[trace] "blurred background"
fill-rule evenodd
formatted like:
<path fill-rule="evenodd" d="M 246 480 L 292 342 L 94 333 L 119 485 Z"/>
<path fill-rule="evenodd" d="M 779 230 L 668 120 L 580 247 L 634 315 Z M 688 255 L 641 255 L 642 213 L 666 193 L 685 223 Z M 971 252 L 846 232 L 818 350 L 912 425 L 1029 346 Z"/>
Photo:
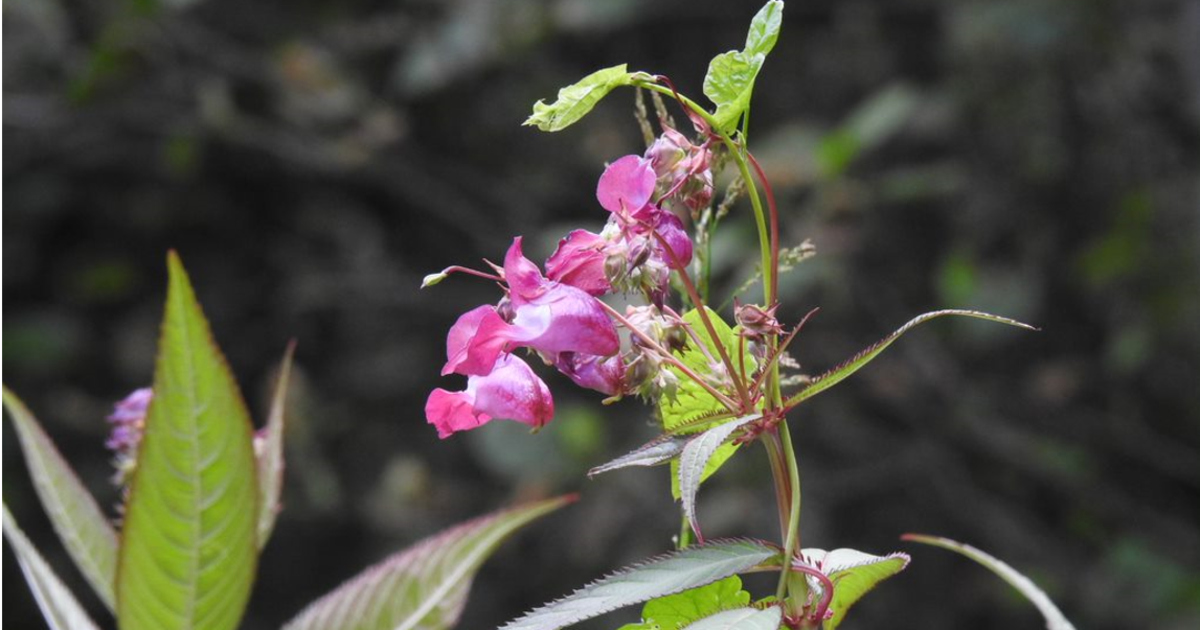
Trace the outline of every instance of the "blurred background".
<path fill-rule="evenodd" d="M 501 259 L 513 235 L 524 234 L 531 259 L 542 260 L 569 229 L 603 225 L 593 189 L 606 160 L 645 149 L 633 116 L 633 91 L 618 91 L 580 124 L 556 135 L 520 127 L 533 102 L 599 67 L 620 64 L 669 76 L 696 99 L 710 57 L 741 45 L 758 2 L 476 0 L 342 3 L 209 0 L 6 0 L 3 7 L 4 381 L 29 404 L 104 504 L 115 504 L 103 421 L 113 401 L 150 382 L 168 248 L 179 249 L 220 342 L 260 422 L 274 371 L 289 339 L 299 342 L 288 441 L 285 510 L 263 559 L 245 628 L 276 628 L 308 602 L 371 563 L 445 526 L 523 499 L 580 491 L 583 500 L 520 533 L 481 571 L 461 628 L 490 628 L 627 562 L 668 549 L 679 524 L 664 469 L 619 471 L 587 482 L 582 473 L 654 436 L 650 410 L 630 400 L 610 407 L 547 372 L 560 413 L 539 436 L 506 422 L 440 442 L 421 413 L 429 390 L 461 383 L 438 377 L 446 332 L 460 312 L 498 298 L 494 285 L 462 276 L 420 292 L 421 276 L 449 265 Z M 913 565 L 859 604 L 845 628 L 1041 628 L 1037 613 L 986 571 L 949 553 L 899 542 L 908 530 L 951 536 L 990 551 L 1032 575 L 1081 628 L 1200 628 L 1200 3 L 1182 1 L 1044 0 L 808 0 L 788 3 L 781 38 L 758 81 L 750 141 L 777 186 L 788 247 L 810 238 L 819 253 L 783 277 L 780 319 L 790 323 L 821 307 L 792 349 L 808 372 L 826 369 L 922 312 L 944 307 L 976 307 L 1035 323 L 1039 334 L 971 321 L 940 321 L 917 330 L 845 384 L 811 401 L 791 419 L 804 478 L 804 546 L 911 552 Z M 755 447 L 706 485 L 699 504 L 708 535 L 777 536 L 766 457 Z M 11 427 L 4 423 L 3 497 L 36 543 L 104 625 L 112 622 L 67 560 L 34 498 Z M 719 297 L 743 283 L 756 259 L 752 220 L 742 203 L 717 242 Z M 6 544 L 4 562 L 6 627 L 42 625 Z M 638 616 L 632 608 L 581 628 L 613 628 Z"/>

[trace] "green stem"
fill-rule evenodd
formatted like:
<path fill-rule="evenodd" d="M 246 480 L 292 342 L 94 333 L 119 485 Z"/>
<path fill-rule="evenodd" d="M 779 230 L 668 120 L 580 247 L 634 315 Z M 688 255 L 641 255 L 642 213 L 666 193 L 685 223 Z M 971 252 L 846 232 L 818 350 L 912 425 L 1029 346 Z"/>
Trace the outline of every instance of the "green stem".
<path fill-rule="evenodd" d="M 786 419 L 778 424 L 780 440 L 791 492 L 789 503 L 788 521 L 784 546 L 785 563 L 789 566 L 800 545 L 800 533 L 799 529 L 802 499 L 800 478 L 793 444 Z M 807 583 L 803 580 L 791 581 L 792 591 L 788 594 L 790 570 L 782 573 L 777 592 L 779 598 L 782 602 L 785 595 L 791 596 L 793 602 L 798 602 L 802 606 L 807 596 Z M 795 592 L 798 585 L 804 592 Z"/>

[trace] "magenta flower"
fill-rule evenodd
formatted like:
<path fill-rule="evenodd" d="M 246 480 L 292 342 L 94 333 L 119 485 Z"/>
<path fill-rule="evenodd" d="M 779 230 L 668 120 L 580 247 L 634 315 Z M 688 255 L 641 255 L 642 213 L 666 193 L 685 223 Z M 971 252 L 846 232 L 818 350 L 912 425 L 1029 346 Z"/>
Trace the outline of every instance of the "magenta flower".
<path fill-rule="evenodd" d="M 626 222 L 638 219 L 637 214 L 649 204 L 655 188 L 656 177 L 649 161 L 635 155 L 628 155 L 617 160 L 608 166 L 602 175 L 597 186 L 597 198 L 601 206 Z"/>
<path fill-rule="evenodd" d="M 465 375 L 484 375 L 491 372 L 497 359 L 503 351 L 510 338 L 509 333 L 510 325 L 501 318 L 493 306 L 484 305 L 462 314 L 450 330 L 447 337 L 447 362 L 441 371 L 442 375 L 457 373 Z"/>
<path fill-rule="evenodd" d="M 711 153 L 707 147 L 694 145 L 681 133 L 674 129 L 665 126 L 663 133 L 648 149 L 645 156 L 655 172 L 665 196 L 679 199 L 694 213 L 707 206 L 711 202 L 712 190 Z"/>
<path fill-rule="evenodd" d="M 425 409 L 428 423 L 434 425 L 440 438 L 445 439 L 455 432 L 473 429 L 495 419 L 509 419 L 538 429 L 552 418 L 554 411 L 553 401 L 546 385 L 524 361 L 510 354 L 502 354 L 496 361 L 490 374 L 469 376 L 466 390 L 454 393 L 438 387 L 430 394 Z"/>
<path fill-rule="evenodd" d="M 571 353 L 561 353 L 555 364 L 559 371 L 568 377 L 579 386 L 594 390 L 610 396 L 615 396 L 624 393 L 625 366 L 622 357 L 618 355 L 606 357 L 582 355 Z"/>
<path fill-rule="evenodd" d="M 559 242 L 557 249 L 545 263 L 547 277 L 555 281 L 578 288 L 593 296 L 599 296 L 610 292 L 612 288 L 605 271 L 606 253 L 608 242 L 604 237 L 584 230 L 574 230 Z"/>
<path fill-rule="evenodd" d="M 106 418 L 112 426 L 110 435 L 104 445 L 115 453 L 114 465 L 117 470 L 113 481 L 118 485 L 123 485 L 128 477 L 136 467 L 137 452 L 144 430 L 145 420 L 149 405 L 153 397 L 152 388 L 140 388 L 131 393 L 127 397 L 115 404 L 113 413 Z"/>

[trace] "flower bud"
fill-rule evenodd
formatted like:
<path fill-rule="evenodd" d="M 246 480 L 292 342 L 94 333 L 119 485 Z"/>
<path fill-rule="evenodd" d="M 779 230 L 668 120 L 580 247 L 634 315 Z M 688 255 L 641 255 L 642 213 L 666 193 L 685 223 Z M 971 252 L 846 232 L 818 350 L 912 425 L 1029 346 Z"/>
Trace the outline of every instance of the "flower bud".
<path fill-rule="evenodd" d="M 745 338 L 756 341 L 768 336 L 778 335 L 782 333 L 782 328 L 775 316 L 775 312 L 778 307 L 778 304 L 766 309 L 753 304 L 737 305 L 735 312 L 736 322 L 741 326 L 740 334 Z"/>

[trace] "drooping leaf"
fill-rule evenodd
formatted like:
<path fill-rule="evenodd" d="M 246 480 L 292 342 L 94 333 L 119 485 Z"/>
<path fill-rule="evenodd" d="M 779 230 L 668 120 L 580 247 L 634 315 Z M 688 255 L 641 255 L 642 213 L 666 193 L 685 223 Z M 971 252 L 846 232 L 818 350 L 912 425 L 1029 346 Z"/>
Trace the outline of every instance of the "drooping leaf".
<path fill-rule="evenodd" d="M 169 286 L 155 369 L 154 396 L 149 406 L 126 512 L 117 578 L 118 621 L 122 630 L 227 630 L 237 627 L 248 598 L 257 561 L 256 533 L 258 500 L 250 418 L 240 392 L 211 333 L 178 256 L 172 251 L 168 258 Z"/>
<path fill-rule="evenodd" d="M 281 498 L 285 465 L 283 450 L 288 387 L 295 346 L 293 341 L 288 346 L 280 366 L 266 425 L 261 440 L 256 440 L 256 468 L 260 500 L 257 528 L 257 545 L 260 550 L 264 548 L 273 530 L 277 516 L 281 508 Z"/>
<path fill-rule="evenodd" d="M 778 549 L 761 542 L 746 540 L 724 540 L 690 547 L 654 558 L 615 573 L 590 584 L 561 599 L 534 610 L 504 626 L 501 630 L 557 630 L 620 608 L 691 589 L 746 571 L 769 561 L 778 561 L 780 553 Z"/>
<path fill-rule="evenodd" d="M 1029 579 L 1006 563 L 975 547 L 946 538 L 926 535 L 906 534 L 901 539 L 944 548 L 956 552 L 969 558 L 986 567 L 1018 591 L 1039 609 L 1045 619 L 1048 630 L 1074 630 L 1074 627 L 1047 595 Z"/>
<path fill-rule="evenodd" d="M 94 630 L 98 628 L 71 592 L 61 581 L 27 538 L 8 510 L 7 505 L 3 505 L 3 517 L 2 526 L 4 538 L 8 539 L 27 582 L 44 617 L 52 630 Z"/>
<path fill-rule="evenodd" d="M 681 630 L 778 630 L 782 622 L 782 609 L 778 606 L 771 606 L 764 609 L 746 607 L 720 612 L 681 628 Z"/>
<path fill-rule="evenodd" d="M 499 512 L 464 523 L 422 541 L 370 568 L 310 605 L 285 626 L 283 630 L 412 630 L 438 630 L 452 627 L 457 622 L 467 598 L 472 580 L 481 565 L 507 537 L 528 523 L 573 501 L 574 496 L 565 496 Z"/>
<path fill-rule="evenodd" d="M 678 480 L 684 513 L 693 531 L 702 539 L 696 515 L 696 496 L 705 473 L 709 470 L 710 462 L 718 449 L 725 445 L 735 432 L 743 426 L 761 418 L 761 413 L 747 416 L 723 423 L 708 430 L 692 439 L 686 444 L 678 461 Z"/>
<path fill-rule="evenodd" d="M 68 464 L 33 415 L 14 393 L 4 387 L 3 392 L 3 404 L 13 422 L 27 465 L 34 488 L 59 537 L 72 559 L 104 604 L 111 610 L 115 610 L 114 583 L 117 561 L 117 536 L 107 517 Z"/>
<path fill-rule="evenodd" d="M 749 30 L 744 51 L 750 54 L 769 54 L 774 47 L 778 38 L 781 27 L 784 4 L 783 0 L 771 0 L 765 4 L 753 18 Z"/>
<path fill-rule="evenodd" d="M 540 130 L 550 132 L 559 131 L 568 127 L 582 118 L 603 98 L 616 87 L 631 85 L 638 79 L 650 80 L 650 76 L 641 72 L 628 73 L 626 63 L 594 72 L 574 84 L 561 88 L 554 103 L 548 105 L 540 100 L 533 105 L 533 114 L 522 124 L 537 126 Z M 440 278 L 432 282 L 428 276 L 423 286 L 436 283 Z"/>
<path fill-rule="evenodd" d="M 1034 327 L 1016 320 L 978 311 L 954 309 L 948 309 L 923 314 L 911 320 L 890 335 L 874 345 L 860 352 L 844 363 L 816 377 L 805 387 L 793 395 L 785 402 L 785 406 L 791 407 L 820 393 L 836 385 L 872 361 L 897 339 L 920 324 L 942 316 L 960 316 L 981 319 L 1031 330 L 1039 330 Z"/>
<path fill-rule="evenodd" d="M 778 38 L 782 19 L 783 1 L 771 0 L 759 10 L 752 20 L 745 47 L 742 51 L 729 51 L 714 57 L 710 63 L 703 85 L 703 92 L 717 107 L 713 115 L 720 131 L 727 132 L 736 126 L 743 113 L 749 108 L 755 80 L 768 54 L 773 48 Z"/>
<path fill-rule="evenodd" d="M 842 623 L 849 609 L 864 595 L 882 581 L 898 573 L 908 566 L 910 559 L 905 553 L 894 553 L 884 556 L 876 556 L 851 549 L 839 549 L 827 552 L 820 549 L 806 549 L 801 553 L 805 559 L 828 577 L 834 585 L 833 596 L 830 607 L 834 615 L 824 623 L 825 630 L 834 630 Z"/>
<path fill-rule="evenodd" d="M 679 456 L 689 438 L 678 436 L 664 435 L 618 458 L 589 470 L 587 474 L 589 478 L 610 471 L 633 466 L 640 466 L 645 467 L 659 465 Z"/>

